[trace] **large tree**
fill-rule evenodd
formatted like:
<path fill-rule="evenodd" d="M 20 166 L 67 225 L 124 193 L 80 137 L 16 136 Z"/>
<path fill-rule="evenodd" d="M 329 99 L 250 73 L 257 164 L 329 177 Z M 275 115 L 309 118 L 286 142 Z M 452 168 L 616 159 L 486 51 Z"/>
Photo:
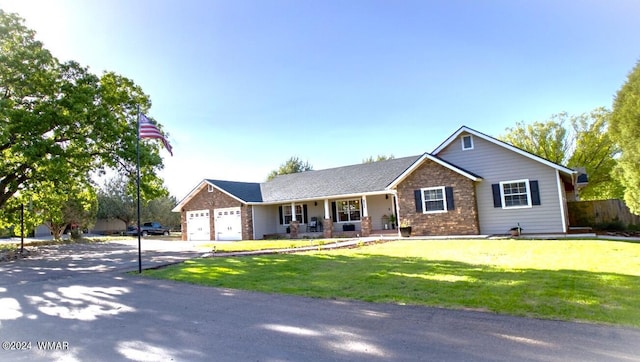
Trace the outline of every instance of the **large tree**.
<path fill-rule="evenodd" d="M 95 190 L 92 185 L 85 183 L 74 184 L 68 183 L 56 185 L 51 182 L 47 193 L 40 192 L 37 204 L 41 205 L 40 207 L 42 219 L 49 228 L 55 240 L 57 240 L 61 238 L 63 232 L 70 226 L 81 229 L 87 229 L 95 223 L 97 208 L 97 201 Z M 55 208 L 50 206 L 55 204 Z"/>
<path fill-rule="evenodd" d="M 574 116 L 563 113 L 553 115 L 546 122 L 535 122 L 528 124 L 519 121 L 515 127 L 507 128 L 507 133 L 499 138 L 508 143 L 553 162 L 573 168 L 584 168 L 589 178 L 589 184 L 580 192 L 580 197 L 585 200 L 617 198 L 621 198 L 623 189 L 614 171 L 619 150 L 609 136 L 608 127 L 612 113 L 601 107 L 590 112 Z"/>
<path fill-rule="evenodd" d="M 511 127 L 507 128 L 507 133 L 499 137 L 502 140 L 522 149 L 553 162 L 565 165 L 570 156 L 570 151 L 573 141 L 568 138 L 568 134 L 564 124 L 568 117 L 568 113 L 553 114 L 550 119 L 544 122 L 535 122 L 529 123 L 521 122 L 517 122 L 515 127 Z"/>
<path fill-rule="evenodd" d="M 163 196 L 147 202 L 144 206 L 142 214 L 143 221 L 156 221 L 167 227 L 171 228 L 173 230 L 180 230 L 180 226 L 181 222 L 180 217 L 180 213 L 173 212 L 171 211 L 177 203 L 177 199 L 173 196 Z"/>
<path fill-rule="evenodd" d="M 127 225 L 132 224 L 137 218 L 137 200 L 133 193 L 128 188 L 128 179 L 119 175 L 106 181 L 103 187 L 99 189 L 97 194 L 98 206 L 97 218 L 102 219 L 115 219 L 123 221 Z"/>
<path fill-rule="evenodd" d="M 580 193 L 581 199 L 586 200 L 619 199 L 623 198 L 624 188 L 616 171 L 620 149 L 612 139 L 609 132 L 612 112 L 604 108 L 598 108 L 588 113 L 570 117 L 570 122 L 574 136 L 574 147 L 572 147 L 572 154 L 567 163 L 568 167 L 585 167 L 589 183 Z"/>
<path fill-rule="evenodd" d="M 274 170 L 268 175 L 267 180 L 270 180 L 274 178 L 279 175 L 290 174 L 295 173 L 312 170 L 313 166 L 307 162 L 305 162 L 294 156 L 281 165 L 277 170 Z"/>
<path fill-rule="evenodd" d="M 98 190 L 98 208 L 97 217 L 100 219 L 115 219 L 123 221 L 127 225 L 131 225 L 135 223 L 137 219 L 137 199 L 128 188 L 127 179 L 119 175 L 106 181 L 104 185 Z M 141 222 L 156 221 L 166 226 L 173 228 L 179 228 L 180 224 L 180 214 L 171 211 L 177 203 L 176 197 L 170 196 L 162 196 L 151 200 L 141 200 Z"/>
<path fill-rule="evenodd" d="M 633 69 L 629 74 L 626 82 L 617 93 L 614 101 L 610 132 L 613 139 L 619 146 L 621 150 L 621 155 L 618 162 L 618 172 L 620 173 L 622 182 L 625 187 L 624 198 L 625 202 L 632 212 L 636 214 L 640 214 L 640 105 L 640 61 L 638 61 Z"/>
<path fill-rule="evenodd" d="M 96 76 L 74 61 L 60 63 L 35 37 L 35 33 L 23 25 L 23 18 L 0 10 L 0 151 L 3 161 L 0 165 L 0 210 L 4 207 L 10 199 L 28 189 L 32 196 L 39 192 L 60 192 L 64 183 L 71 180 L 87 180 L 92 175 L 111 168 L 128 177 L 130 186 L 135 183 L 137 130 L 135 125 L 139 107 L 145 113 L 150 106 L 149 97 L 131 80 L 111 72 Z M 156 174 L 163 166 L 159 153 L 160 145 L 156 142 L 142 142 L 140 149 L 140 162 L 142 178 L 141 189 L 147 200 L 167 193 Z M 49 190 L 49 183 L 61 186 L 57 189 Z M 53 208 L 63 205 L 49 205 Z"/>
<path fill-rule="evenodd" d="M 80 229 L 86 229 L 92 226 L 96 219 L 97 201 L 95 190 L 89 180 L 75 179 L 68 179 L 63 182 L 53 181 L 39 183 L 36 189 L 22 189 L 19 194 L 9 199 L 2 210 L 5 226 L 12 226 L 14 234 L 20 234 L 20 221 L 18 211 L 22 206 L 24 210 L 24 224 L 27 230 L 32 230 L 38 225 L 43 224 L 47 226 L 55 240 L 60 239 L 64 231 L 70 226 L 75 226 Z"/>

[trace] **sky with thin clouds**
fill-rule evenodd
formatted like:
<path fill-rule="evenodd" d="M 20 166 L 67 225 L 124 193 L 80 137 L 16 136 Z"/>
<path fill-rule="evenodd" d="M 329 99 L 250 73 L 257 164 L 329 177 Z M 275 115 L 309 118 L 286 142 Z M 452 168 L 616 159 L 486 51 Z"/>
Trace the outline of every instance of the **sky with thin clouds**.
<path fill-rule="evenodd" d="M 582 114 L 600 106 L 610 108 L 615 95 L 640 57 L 640 0 L 591 1 L 445 0 L 440 1 L 312 0 L 0 0 L 2 10 L 18 13 L 52 53 L 61 60 L 75 60 L 97 74 L 109 70 L 130 78 L 150 96 L 153 104 L 148 115 L 162 124 L 174 149 L 174 158 L 162 150 L 165 166 L 161 174 L 171 194 L 181 199 L 204 178 L 243 181 L 260 181 L 293 155 L 321 169 L 359 163 L 366 158 L 381 154 L 401 157 L 430 152 L 462 125 L 496 137 L 518 122 L 544 121 L 556 113 Z"/>

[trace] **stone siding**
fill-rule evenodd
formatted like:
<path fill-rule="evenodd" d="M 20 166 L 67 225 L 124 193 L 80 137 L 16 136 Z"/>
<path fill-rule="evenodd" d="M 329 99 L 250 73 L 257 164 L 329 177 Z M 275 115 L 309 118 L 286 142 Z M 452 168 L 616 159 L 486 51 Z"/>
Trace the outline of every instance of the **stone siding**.
<path fill-rule="evenodd" d="M 330 218 L 326 219 L 323 219 L 323 237 L 326 238 L 332 238 L 333 236 L 333 226 L 334 228 L 333 220 Z"/>
<path fill-rule="evenodd" d="M 412 236 L 447 235 L 479 235 L 479 226 L 475 187 L 474 181 L 430 160 L 426 160 L 404 180 L 397 187 L 400 218 L 399 222 L 407 221 L 412 227 Z M 455 209 L 440 213 L 425 214 L 416 210 L 414 191 L 423 188 L 440 186 L 452 187 Z"/>
<path fill-rule="evenodd" d="M 363 237 L 367 237 L 371 235 L 372 228 L 371 217 L 369 216 L 364 216 L 366 217 L 362 217 L 361 224 L 361 236 Z"/>

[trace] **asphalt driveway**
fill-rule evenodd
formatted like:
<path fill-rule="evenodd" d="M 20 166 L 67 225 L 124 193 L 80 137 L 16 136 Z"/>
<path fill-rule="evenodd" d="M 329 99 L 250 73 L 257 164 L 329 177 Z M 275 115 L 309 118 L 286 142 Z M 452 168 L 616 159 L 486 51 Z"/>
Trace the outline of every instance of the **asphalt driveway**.
<path fill-rule="evenodd" d="M 464 361 L 640 361 L 640 329 L 511 317 L 473 311 L 456 311 L 433 308 L 305 298 L 206 287 L 145 278 L 125 272 L 137 270 L 137 241 L 127 242 L 103 244 L 80 244 L 46 248 L 37 257 L 0 264 L 0 340 L 2 344 L 0 360 L 23 361 L 88 361 L 92 360 L 173 361 L 383 361 L 439 360 Z M 207 251 L 194 244 L 183 242 L 163 242 L 144 239 L 143 244 L 143 267 L 149 267 L 201 255 Z"/>

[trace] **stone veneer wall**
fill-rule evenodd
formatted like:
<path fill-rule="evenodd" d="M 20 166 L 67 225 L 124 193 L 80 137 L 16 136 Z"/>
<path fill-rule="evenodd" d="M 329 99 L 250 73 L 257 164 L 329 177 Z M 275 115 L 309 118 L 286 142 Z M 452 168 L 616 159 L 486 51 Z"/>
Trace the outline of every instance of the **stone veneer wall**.
<path fill-rule="evenodd" d="M 332 238 L 333 236 L 333 220 L 330 218 L 326 219 L 323 219 L 323 237 L 326 238 Z"/>
<path fill-rule="evenodd" d="M 215 218 L 214 209 L 220 208 L 241 207 L 241 214 L 242 236 L 243 240 L 249 240 L 253 239 L 253 231 L 252 206 L 246 205 L 214 188 L 213 192 L 209 192 L 206 186 L 201 191 L 196 194 L 183 208 L 181 212 L 182 240 L 187 240 L 188 231 L 187 226 L 186 212 L 194 210 L 209 210 L 210 220 L 210 230 L 211 240 L 215 240 Z"/>
<path fill-rule="evenodd" d="M 362 217 L 361 222 L 361 236 L 366 237 L 370 236 L 371 235 L 372 227 L 371 217 L 369 216 L 365 216 L 367 217 Z"/>
<path fill-rule="evenodd" d="M 433 235 L 479 235 L 479 225 L 475 186 L 473 181 L 430 160 L 427 160 L 397 186 L 400 221 L 408 221 L 412 228 L 412 236 Z M 442 213 L 425 214 L 421 212 L 416 212 L 414 190 L 429 187 L 437 187 L 439 186 L 448 186 L 453 187 L 453 196 L 455 209 Z"/>

